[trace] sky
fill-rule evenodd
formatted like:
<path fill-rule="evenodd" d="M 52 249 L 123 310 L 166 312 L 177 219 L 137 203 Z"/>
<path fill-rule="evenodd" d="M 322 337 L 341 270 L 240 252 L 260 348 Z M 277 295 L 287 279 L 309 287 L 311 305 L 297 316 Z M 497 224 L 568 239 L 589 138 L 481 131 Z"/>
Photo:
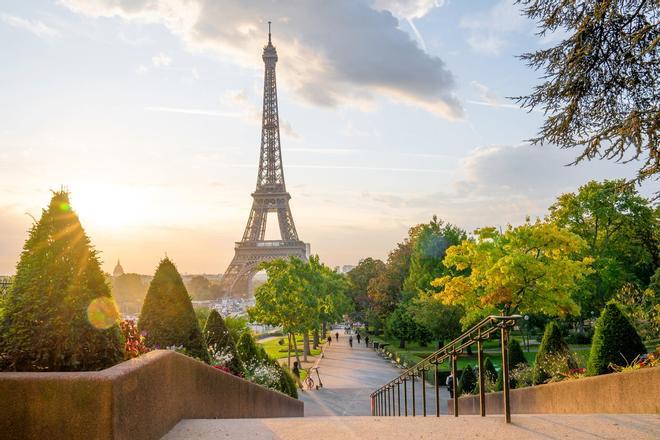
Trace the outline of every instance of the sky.
<path fill-rule="evenodd" d="M 0 0 L 0 274 L 12 274 L 33 218 L 38 218 L 54 190 L 64 186 L 70 191 L 72 206 L 99 253 L 105 271 L 111 271 L 118 258 L 127 272 L 152 273 L 166 253 L 183 273 L 222 273 L 233 256 L 233 243 L 242 237 L 257 176 L 263 79 L 262 49 L 267 40 L 267 21 L 272 21 L 272 37 L 279 56 L 277 75 L 285 177 L 298 234 L 327 265 L 353 265 L 366 256 L 384 258 L 412 225 L 429 221 L 432 215 L 470 231 L 483 226 L 504 226 L 543 216 L 556 197 L 594 179 L 633 177 L 636 165 L 594 161 L 568 168 L 577 151 L 527 144 L 543 122 L 543 112 L 521 110 L 510 97 L 525 95 L 539 82 L 540 73 L 530 70 L 516 56 L 556 44 L 563 35 L 536 36 L 535 24 L 520 15 L 512 0 L 117 0 Z M 275 215 L 270 215 L 266 238 L 279 239 Z M 644 195 L 654 192 L 649 183 L 640 189 Z"/>

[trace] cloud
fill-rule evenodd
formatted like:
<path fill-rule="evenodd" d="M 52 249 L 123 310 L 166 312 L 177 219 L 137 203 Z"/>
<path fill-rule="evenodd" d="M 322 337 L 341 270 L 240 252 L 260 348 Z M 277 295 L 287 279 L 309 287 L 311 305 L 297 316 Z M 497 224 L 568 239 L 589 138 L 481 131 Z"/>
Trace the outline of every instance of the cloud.
<path fill-rule="evenodd" d="M 432 9 L 443 6 L 446 2 L 443 0 L 374 0 L 371 6 L 378 10 L 387 10 L 397 17 L 410 20 L 423 17 Z"/>
<path fill-rule="evenodd" d="M 469 46 L 476 52 L 488 55 L 499 55 L 501 51 L 506 45 L 509 34 L 516 32 L 525 31 L 530 28 L 531 23 L 521 15 L 519 6 L 515 4 L 515 0 L 501 0 L 490 9 L 484 12 L 478 12 L 466 15 L 459 22 L 460 27 L 467 29 L 471 32 L 467 40 Z"/>
<path fill-rule="evenodd" d="M 25 30 L 41 38 L 51 38 L 60 36 L 60 32 L 38 20 L 32 20 L 4 13 L 0 13 L 0 20 L 10 26 L 16 28 Z"/>
<path fill-rule="evenodd" d="M 172 58 L 167 55 L 163 53 L 158 54 L 152 57 L 152 63 L 155 67 L 159 68 L 160 67 L 169 67 L 172 63 Z"/>
<path fill-rule="evenodd" d="M 348 105 L 359 106 L 373 102 L 377 96 L 384 96 L 397 101 L 420 107 L 448 119 L 461 119 L 464 111 L 454 93 L 456 87 L 454 77 L 440 58 L 428 55 L 416 45 L 406 32 L 398 28 L 398 21 L 390 12 L 372 9 L 366 1 L 346 0 L 296 0 L 261 2 L 238 0 L 138 0 L 130 2 L 123 0 L 61 0 L 72 10 L 92 16 L 119 16 L 125 19 L 162 24 L 181 37 L 191 50 L 210 50 L 241 65 L 262 69 L 261 50 L 265 42 L 265 20 L 273 20 L 273 40 L 278 49 L 280 84 L 294 91 L 297 97 L 314 105 L 329 107 Z M 417 16 L 438 1 L 397 2 L 410 5 L 396 13 Z M 392 9 L 396 2 L 387 2 Z"/>
<path fill-rule="evenodd" d="M 180 113 L 194 115 L 212 116 L 223 117 L 243 117 L 244 114 L 237 112 L 224 112 L 211 110 L 183 108 L 167 107 L 151 106 L 153 107 L 146 107 L 145 110 L 150 111 L 165 112 L 176 113 Z"/>

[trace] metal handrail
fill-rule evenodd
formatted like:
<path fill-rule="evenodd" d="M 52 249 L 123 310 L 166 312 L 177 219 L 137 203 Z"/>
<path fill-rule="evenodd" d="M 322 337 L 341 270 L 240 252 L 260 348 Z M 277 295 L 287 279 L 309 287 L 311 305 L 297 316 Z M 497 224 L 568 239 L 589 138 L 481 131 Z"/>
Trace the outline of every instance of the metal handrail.
<path fill-rule="evenodd" d="M 456 362 L 457 355 L 464 349 L 476 343 L 477 347 L 479 370 L 480 415 L 485 416 L 485 402 L 483 356 L 482 342 L 489 339 L 495 333 L 499 331 L 501 336 L 504 410 L 506 422 L 510 422 L 509 387 L 508 344 L 509 329 L 523 316 L 519 315 L 502 316 L 492 315 L 485 318 L 458 337 L 405 371 L 370 394 L 372 415 L 396 415 L 394 408 L 395 400 L 397 400 L 398 415 L 401 415 L 400 385 L 404 384 L 404 413 L 408 416 L 407 393 L 407 381 L 411 380 L 412 394 L 412 415 L 415 416 L 415 377 L 420 377 L 422 381 L 422 391 L 423 415 L 426 416 L 426 373 L 432 364 L 435 368 L 436 417 L 440 414 L 439 401 L 439 374 L 438 365 L 451 358 L 453 381 L 453 399 L 454 415 L 458 417 L 458 410 Z M 398 399 L 394 398 L 394 389 L 396 385 Z"/>

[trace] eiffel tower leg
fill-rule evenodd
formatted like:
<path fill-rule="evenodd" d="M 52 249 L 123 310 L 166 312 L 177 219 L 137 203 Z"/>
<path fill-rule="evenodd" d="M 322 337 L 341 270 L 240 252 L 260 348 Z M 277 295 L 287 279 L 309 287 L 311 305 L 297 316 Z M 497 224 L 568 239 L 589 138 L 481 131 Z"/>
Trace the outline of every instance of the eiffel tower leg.
<path fill-rule="evenodd" d="M 280 231 L 282 240 L 289 241 L 294 241 L 298 240 L 297 233 L 288 201 L 286 201 L 283 206 L 277 207 L 277 212 Z"/>

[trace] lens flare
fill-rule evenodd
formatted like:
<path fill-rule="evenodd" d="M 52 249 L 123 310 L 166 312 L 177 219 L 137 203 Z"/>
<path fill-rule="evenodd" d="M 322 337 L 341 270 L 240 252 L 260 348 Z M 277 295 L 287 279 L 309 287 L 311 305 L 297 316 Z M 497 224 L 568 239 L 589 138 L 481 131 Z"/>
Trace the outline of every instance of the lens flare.
<path fill-rule="evenodd" d="M 68 212 L 72 209 L 71 208 L 69 204 L 70 203 L 62 202 L 59 207 L 62 212 Z"/>
<path fill-rule="evenodd" d="M 87 309 L 87 318 L 89 323 L 94 327 L 98 329 L 107 329 L 116 324 L 119 320 L 119 313 L 115 302 L 110 297 L 100 297 L 93 300 L 89 305 Z"/>

